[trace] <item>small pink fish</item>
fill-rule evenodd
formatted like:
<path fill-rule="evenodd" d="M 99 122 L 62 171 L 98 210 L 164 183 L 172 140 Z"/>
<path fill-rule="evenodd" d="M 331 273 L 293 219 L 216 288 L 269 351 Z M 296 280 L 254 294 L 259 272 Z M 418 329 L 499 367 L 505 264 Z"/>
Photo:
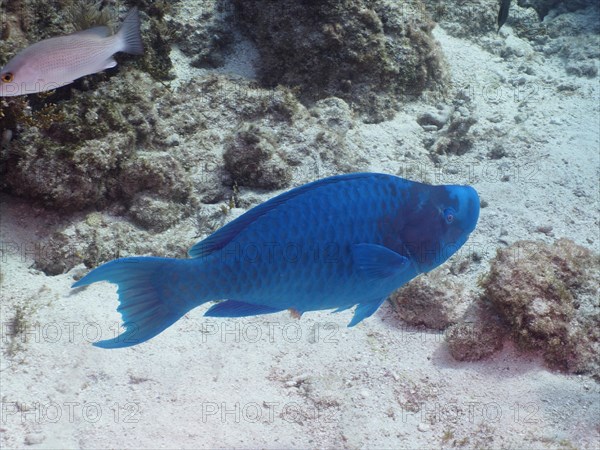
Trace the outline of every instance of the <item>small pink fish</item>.
<path fill-rule="evenodd" d="M 139 55 L 144 51 L 141 39 L 139 14 L 137 8 L 133 8 L 127 16 L 118 32 L 111 36 L 108 27 L 102 26 L 92 28 L 64 36 L 50 38 L 27 47 L 11 59 L 0 71 L 0 96 L 13 96 L 30 94 L 52 90 L 71 83 L 76 79 L 117 66 L 113 56 L 116 52 L 122 52 Z"/>

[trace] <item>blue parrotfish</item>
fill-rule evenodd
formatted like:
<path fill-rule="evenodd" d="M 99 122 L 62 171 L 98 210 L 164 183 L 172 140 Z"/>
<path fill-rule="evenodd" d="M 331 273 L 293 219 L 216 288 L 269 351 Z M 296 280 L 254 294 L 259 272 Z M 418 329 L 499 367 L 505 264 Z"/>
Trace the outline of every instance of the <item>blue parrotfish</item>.
<path fill-rule="evenodd" d="M 124 20 L 118 32 L 112 36 L 108 27 L 100 26 L 62 36 L 50 38 L 34 44 L 22 50 L 7 63 L 0 71 L 0 97 L 23 95 L 47 91 L 72 83 L 76 79 L 117 66 L 113 55 L 118 52 L 122 52 L 139 55 L 144 52 L 140 31 L 140 20 L 137 8 L 133 8 Z"/>
<path fill-rule="evenodd" d="M 373 173 L 354 173 L 326 178 L 292 189 L 253 208 L 192 247 L 188 259 L 152 257 L 127 257 L 111 261 L 94 269 L 72 285 L 79 287 L 102 281 L 118 284 L 119 308 L 125 331 L 113 339 L 96 342 L 96 346 L 104 348 L 126 347 L 143 342 L 162 332 L 189 311 L 207 302 L 218 301 L 208 309 L 204 316 L 230 318 L 275 313 L 288 310 L 301 314 L 308 311 L 327 310 L 343 311 L 356 306 L 350 327 L 372 315 L 392 292 L 421 273 L 430 271 L 444 262 L 464 244 L 477 223 L 480 205 L 478 194 L 471 186 L 425 184 L 390 175 Z"/>

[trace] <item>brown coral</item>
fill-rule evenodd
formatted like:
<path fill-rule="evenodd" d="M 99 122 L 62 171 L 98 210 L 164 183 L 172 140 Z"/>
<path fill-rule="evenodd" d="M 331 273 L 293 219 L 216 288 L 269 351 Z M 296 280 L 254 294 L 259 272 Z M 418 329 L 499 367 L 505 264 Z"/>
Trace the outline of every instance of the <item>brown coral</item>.
<path fill-rule="evenodd" d="M 441 330 L 456 322 L 461 317 L 461 306 L 466 304 L 464 285 L 450 278 L 455 277 L 442 276 L 436 272 L 421 275 L 392 294 L 390 300 L 394 303 L 401 318 L 411 325 L 424 325 L 429 328 Z"/>
<path fill-rule="evenodd" d="M 488 275 L 482 282 L 485 300 L 497 309 L 510 328 L 513 338 L 522 349 L 541 350 L 548 366 L 572 372 L 589 372 L 600 374 L 600 306 L 599 302 L 600 270 L 600 257 L 589 250 L 563 238 L 550 245 L 540 242 L 520 241 L 505 249 L 499 250 Z"/>
<path fill-rule="evenodd" d="M 476 302 L 471 309 L 472 309 L 461 322 L 455 324 L 449 327 L 446 332 L 446 342 L 450 353 L 456 360 L 463 361 L 475 361 L 483 359 L 491 355 L 502 348 L 507 332 L 506 328 L 496 315 L 487 308 L 483 307 L 480 302 Z"/>
<path fill-rule="evenodd" d="M 277 153 L 273 142 L 263 130 L 253 125 L 248 125 L 237 133 L 231 140 L 224 153 L 225 167 L 231 174 L 235 182 L 241 185 L 252 187 L 276 189 L 287 187 L 291 180 L 291 172 L 289 167 Z"/>
<path fill-rule="evenodd" d="M 389 118 L 400 99 L 419 94 L 424 90 L 443 82 L 444 72 L 440 51 L 431 34 L 433 26 L 419 0 L 406 2 L 330 0 L 316 2 L 309 0 L 262 0 L 250 2 L 235 0 L 238 21 L 257 44 L 261 57 L 260 77 L 266 86 L 285 85 L 298 88 L 301 99 L 310 102 L 331 96 L 343 98 L 357 108 L 368 121 L 380 121 Z"/>

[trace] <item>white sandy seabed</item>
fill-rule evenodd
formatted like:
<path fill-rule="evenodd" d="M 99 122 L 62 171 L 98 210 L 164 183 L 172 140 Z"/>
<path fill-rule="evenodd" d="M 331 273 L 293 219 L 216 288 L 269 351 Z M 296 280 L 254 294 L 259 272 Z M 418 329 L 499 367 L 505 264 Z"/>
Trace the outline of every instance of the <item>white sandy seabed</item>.
<path fill-rule="evenodd" d="M 11 357 L 1 356 L 1 448 L 209 448 L 222 447 L 267 448 L 363 447 L 378 448 L 600 448 L 600 386 L 589 377 L 551 372 L 536 355 L 518 353 L 509 343 L 491 359 L 473 363 L 455 362 L 447 352 L 443 335 L 402 325 L 389 303 L 355 329 L 345 328 L 352 314 L 307 313 L 300 321 L 283 314 L 236 320 L 208 320 L 202 317 L 205 307 L 192 311 L 156 339 L 128 349 L 109 351 L 90 346 L 92 341 L 113 336 L 119 324 L 115 286 L 101 283 L 72 294 L 73 272 L 51 278 L 31 268 L 33 244 L 45 234 L 46 213 L 18 199 L 4 196 L 1 203 L 2 285 L 2 351 L 8 351 L 7 325 L 16 305 L 34 299 L 39 308 L 32 315 L 26 343 Z M 472 184 L 488 203 L 470 242 L 495 248 L 500 240 L 569 238 L 598 252 L 599 184 L 599 79 L 569 77 L 559 61 L 528 59 L 536 75 L 512 86 L 511 81 L 521 76 L 518 67 L 438 28 L 435 33 L 449 62 L 455 84 L 468 87 L 479 118 L 474 133 L 496 130 L 510 146 L 510 156 L 499 162 L 489 160 L 477 146 L 460 159 L 460 170 L 441 174 L 426 166 L 431 182 Z M 401 173 L 400 163 L 390 156 L 421 142 L 425 132 L 416 122 L 416 115 L 433 108 L 421 101 L 383 124 L 358 126 L 353 132 L 371 145 L 363 150 L 374 171 Z M 530 50 L 507 27 L 502 34 L 527 55 Z M 551 226 L 553 237 L 535 232 L 539 226 Z M 485 254 L 481 270 L 485 270 L 494 251 Z M 507 169 L 512 174 L 508 181 L 500 180 Z M 517 124 L 514 118 L 518 113 L 527 120 Z M 556 89 L 566 82 L 575 89 Z"/>

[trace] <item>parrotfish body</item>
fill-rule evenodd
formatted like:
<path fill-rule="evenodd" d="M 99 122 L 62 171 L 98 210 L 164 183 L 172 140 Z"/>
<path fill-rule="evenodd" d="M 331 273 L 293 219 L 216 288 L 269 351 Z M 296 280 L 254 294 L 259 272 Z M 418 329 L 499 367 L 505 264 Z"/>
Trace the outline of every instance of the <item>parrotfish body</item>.
<path fill-rule="evenodd" d="M 124 52 L 132 54 L 142 54 L 144 50 L 140 33 L 140 22 L 138 10 L 134 7 L 127 16 L 118 32 L 111 36 L 108 27 L 101 26 L 63 36 L 47 39 L 27 47 L 10 60 L 0 71 L 0 96 L 15 96 L 47 91 L 72 83 L 76 79 L 117 66 L 113 56 L 116 52 Z"/>
<path fill-rule="evenodd" d="M 126 347 L 148 340 L 168 327 L 193 308 L 210 301 L 227 299 L 212 306 L 204 315 L 215 317 L 237 317 L 272 313 L 292 309 L 301 314 L 307 311 L 334 309 L 340 311 L 356 306 L 351 327 L 375 312 L 391 292 L 421 273 L 429 271 L 441 264 L 461 247 L 475 227 L 479 213 L 479 198 L 473 187 L 452 185 L 432 186 L 389 175 L 370 173 L 357 173 L 326 178 L 294 189 L 255 207 L 194 246 L 189 250 L 190 260 L 150 257 L 131 257 L 111 261 L 95 269 L 72 286 L 77 287 L 104 280 L 118 285 L 119 307 L 127 331 L 114 339 L 99 342 L 94 345 L 106 348 Z"/>

